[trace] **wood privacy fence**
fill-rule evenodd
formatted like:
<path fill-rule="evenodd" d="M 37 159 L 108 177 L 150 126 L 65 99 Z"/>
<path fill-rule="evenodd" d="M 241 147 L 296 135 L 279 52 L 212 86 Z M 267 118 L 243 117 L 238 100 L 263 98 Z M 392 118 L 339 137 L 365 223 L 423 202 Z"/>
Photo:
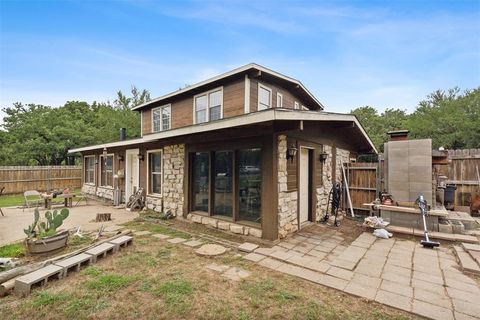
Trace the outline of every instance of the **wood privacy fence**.
<path fill-rule="evenodd" d="M 377 197 L 377 191 L 379 182 L 378 169 L 378 163 L 345 163 L 344 168 L 348 183 L 349 191 L 354 211 L 360 213 L 365 214 L 369 209 L 361 205 L 364 203 L 368 203 L 374 201 Z M 346 198 L 346 192 L 344 192 L 343 197 L 344 208 L 348 208 L 348 202 Z"/>
<path fill-rule="evenodd" d="M 61 190 L 66 187 L 74 188 L 76 189 L 81 188 L 82 167 L 78 166 L 0 166 L 0 189 L 5 186 L 4 194 L 21 194 L 25 191 L 30 190 L 44 191 L 57 190 Z"/>
<path fill-rule="evenodd" d="M 448 164 L 437 164 L 433 165 L 434 172 L 443 175 L 447 176 L 447 184 L 452 184 L 456 185 L 455 201 L 454 205 L 457 207 L 462 206 L 469 206 L 471 200 L 480 189 L 480 149 L 460 149 L 458 150 L 448 150 Z"/>

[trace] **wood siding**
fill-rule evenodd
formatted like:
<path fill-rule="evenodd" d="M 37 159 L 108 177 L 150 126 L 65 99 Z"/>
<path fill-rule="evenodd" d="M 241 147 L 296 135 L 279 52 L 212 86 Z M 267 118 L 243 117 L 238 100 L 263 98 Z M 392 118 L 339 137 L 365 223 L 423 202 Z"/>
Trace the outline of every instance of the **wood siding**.
<path fill-rule="evenodd" d="M 287 191 L 293 191 L 297 190 L 298 186 L 297 185 L 297 166 L 300 150 L 296 140 L 287 138 L 287 149 L 290 148 L 293 144 L 297 149 L 297 155 L 292 159 L 288 159 L 287 162 Z"/>
<path fill-rule="evenodd" d="M 227 118 L 244 114 L 244 108 L 245 86 L 245 79 L 243 78 L 235 81 L 228 85 L 224 86 L 223 93 L 223 117 Z"/>
<path fill-rule="evenodd" d="M 283 108 L 290 109 L 294 109 L 294 103 L 296 100 L 299 104 L 300 109 L 302 104 L 306 107 L 310 107 L 306 103 L 299 98 L 293 94 L 287 89 L 278 85 L 264 80 L 260 80 L 257 78 L 252 78 L 250 82 L 251 91 L 250 94 L 250 111 L 254 112 L 258 110 L 258 84 L 259 82 L 272 90 L 272 106 L 273 108 L 277 107 L 277 93 L 281 93 L 283 96 Z"/>

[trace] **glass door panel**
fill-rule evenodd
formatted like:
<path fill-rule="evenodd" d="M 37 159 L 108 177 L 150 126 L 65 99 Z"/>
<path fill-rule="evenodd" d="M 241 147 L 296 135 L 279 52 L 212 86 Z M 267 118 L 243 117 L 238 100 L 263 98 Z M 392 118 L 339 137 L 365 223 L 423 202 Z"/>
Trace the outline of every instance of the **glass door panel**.
<path fill-rule="evenodd" d="M 215 152 L 214 163 L 214 209 L 213 211 L 214 215 L 218 215 L 230 217 L 233 217 L 233 177 L 234 173 L 233 166 L 233 151 L 219 151 Z"/>
<path fill-rule="evenodd" d="M 261 158 L 261 148 L 256 148 L 254 149 L 247 149 L 239 150 L 238 154 L 239 164 L 238 162 L 239 170 L 239 181 L 238 185 L 239 199 L 239 220 L 243 220 L 261 223 L 261 187 L 262 181 Z"/>
<path fill-rule="evenodd" d="M 192 195 L 193 200 L 192 209 L 194 211 L 201 211 L 208 212 L 209 192 L 209 152 L 197 152 L 192 154 L 192 188 L 193 186 Z"/>

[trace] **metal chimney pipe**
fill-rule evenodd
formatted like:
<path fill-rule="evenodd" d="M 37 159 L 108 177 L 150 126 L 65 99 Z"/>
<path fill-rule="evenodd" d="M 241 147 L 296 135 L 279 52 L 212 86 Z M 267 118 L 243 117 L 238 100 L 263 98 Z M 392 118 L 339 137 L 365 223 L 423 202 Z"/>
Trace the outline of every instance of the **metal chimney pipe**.
<path fill-rule="evenodd" d="M 124 141 L 126 138 L 126 128 L 120 128 L 119 131 L 119 137 L 120 141 Z"/>

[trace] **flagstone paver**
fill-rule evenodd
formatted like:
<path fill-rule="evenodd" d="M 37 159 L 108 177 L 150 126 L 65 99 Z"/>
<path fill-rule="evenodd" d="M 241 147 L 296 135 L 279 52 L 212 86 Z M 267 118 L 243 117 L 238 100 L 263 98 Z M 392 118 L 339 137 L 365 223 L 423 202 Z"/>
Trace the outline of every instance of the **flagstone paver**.
<path fill-rule="evenodd" d="M 363 233 L 350 244 L 346 244 L 343 238 L 335 231 L 329 231 L 319 235 L 307 232 L 293 236 L 271 248 L 256 248 L 253 253 L 245 254 L 244 259 L 255 262 L 264 267 L 336 289 L 431 319 L 480 320 L 480 305 L 477 301 L 480 296 L 480 287 L 474 280 L 460 271 L 452 249 L 445 246 L 432 250 L 423 248 L 418 242 L 400 239 L 378 239 L 369 233 Z"/>
<path fill-rule="evenodd" d="M 203 244 L 203 242 L 198 240 L 189 240 L 191 241 L 183 242 L 184 245 L 191 247 L 197 247 Z"/>
<path fill-rule="evenodd" d="M 164 240 L 169 239 L 170 237 L 170 236 L 163 234 L 153 234 L 152 236 L 159 239 Z"/>
<path fill-rule="evenodd" d="M 238 250 L 245 252 L 249 252 L 248 253 L 252 252 L 259 247 L 257 244 L 249 243 L 250 242 L 246 242 L 238 246 Z"/>
<path fill-rule="evenodd" d="M 135 234 L 133 235 L 138 236 L 144 236 L 152 234 L 150 231 L 137 231 L 133 233 Z"/>
<path fill-rule="evenodd" d="M 181 238 L 171 238 L 173 239 L 168 239 L 167 241 L 173 244 L 175 244 L 182 243 L 187 241 L 187 239 Z"/>

